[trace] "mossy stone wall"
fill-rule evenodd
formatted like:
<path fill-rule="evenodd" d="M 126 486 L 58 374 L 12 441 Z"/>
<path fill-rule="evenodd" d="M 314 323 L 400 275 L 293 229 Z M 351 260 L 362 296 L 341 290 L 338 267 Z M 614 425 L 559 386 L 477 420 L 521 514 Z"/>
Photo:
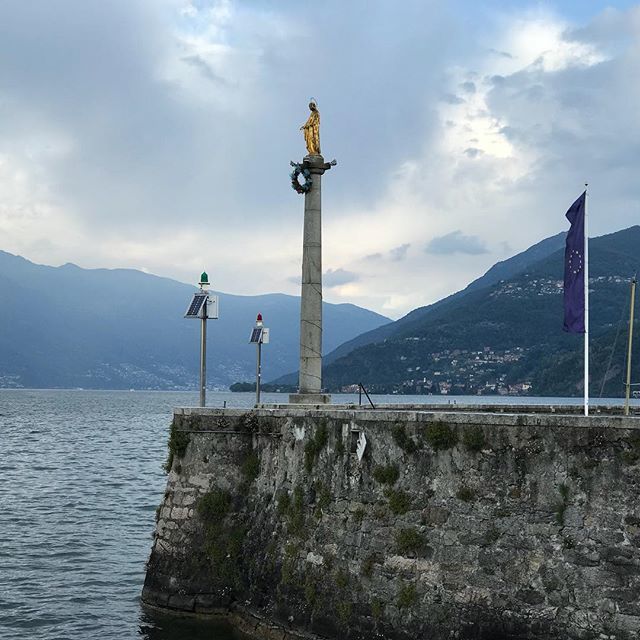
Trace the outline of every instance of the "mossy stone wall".
<path fill-rule="evenodd" d="M 174 452 L 165 495 L 161 506 L 142 599 L 155 606 L 198 613 L 233 612 L 262 625 L 279 624 L 275 637 L 305 633 L 328 638 L 451 638 L 502 639 L 511 638 L 578 639 L 613 638 L 623 640 L 639 637 L 640 625 L 640 430 L 637 418 L 522 415 L 411 411 L 326 409 L 306 411 L 285 408 L 273 410 L 180 410 L 174 415 L 173 442 L 178 430 L 189 443 Z M 351 451 L 356 432 L 364 432 L 367 444 L 362 461 Z"/>

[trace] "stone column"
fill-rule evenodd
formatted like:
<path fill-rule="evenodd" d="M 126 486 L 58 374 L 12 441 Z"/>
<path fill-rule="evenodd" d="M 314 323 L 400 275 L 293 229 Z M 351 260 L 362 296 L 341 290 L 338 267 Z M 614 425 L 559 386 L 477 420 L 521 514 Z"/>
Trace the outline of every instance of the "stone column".
<path fill-rule="evenodd" d="M 312 187 L 305 195 L 301 305 L 300 346 L 299 393 L 290 395 L 290 403 L 319 404 L 330 403 L 330 395 L 321 393 L 322 387 L 322 253 L 321 230 L 321 182 L 323 173 L 332 165 L 325 162 L 321 155 L 309 155 L 304 158 L 304 164 L 309 170 L 312 176 Z"/>

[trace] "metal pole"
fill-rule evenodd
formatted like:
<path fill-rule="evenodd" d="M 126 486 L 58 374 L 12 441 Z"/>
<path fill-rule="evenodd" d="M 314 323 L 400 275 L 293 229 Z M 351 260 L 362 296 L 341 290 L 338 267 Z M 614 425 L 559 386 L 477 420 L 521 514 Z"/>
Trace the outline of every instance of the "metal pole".
<path fill-rule="evenodd" d="M 637 279 L 635 275 L 631 283 L 631 295 L 630 318 L 628 342 L 627 365 L 626 390 L 625 397 L 625 403 L 624 414 L 629 416 L 629 408 L 631 384 L 631 368 L 632 348 L 634 321 L 635 293 Z"/>
<path fill-rule="evenodd" d="M 206 303 L 205 301 L 203 317 L 201 321 L 201 338 L 200 361 L 200 407 L 206 407 L 206 351 L 207 329 L 207 314 Z"/>
<path fill-rule="evenodd" d="M 260 339 L 257 344 L 257 356 L 256 379 L 256 404 L 260 404 L 261 382 L 261 350 L 262 342 Z"/>
<path fill-rule="evenodd" d="M 584 348 L 584 415 L 589 416 L 589 254 L 588 231 L 587 184 L 585 184 L 585 201 L 584 224 L 584 273 L 585 325 Z"/>

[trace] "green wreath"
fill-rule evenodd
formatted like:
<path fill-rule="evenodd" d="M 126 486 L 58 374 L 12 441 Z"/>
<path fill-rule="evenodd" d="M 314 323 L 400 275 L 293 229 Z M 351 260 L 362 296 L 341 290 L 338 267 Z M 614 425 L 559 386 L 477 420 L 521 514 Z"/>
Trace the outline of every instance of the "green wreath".
<path fill-rule="evenodd" d="M 291 162 L 290 165 L 295 168 L 290 175 L 292 188 L 298 193 L 301 194 L 309 192 L 312 186 L 312 179 L 310 171 L 303 164 Z M 304 181 L 300 184 L 299 177 L 302 174 Z"/>

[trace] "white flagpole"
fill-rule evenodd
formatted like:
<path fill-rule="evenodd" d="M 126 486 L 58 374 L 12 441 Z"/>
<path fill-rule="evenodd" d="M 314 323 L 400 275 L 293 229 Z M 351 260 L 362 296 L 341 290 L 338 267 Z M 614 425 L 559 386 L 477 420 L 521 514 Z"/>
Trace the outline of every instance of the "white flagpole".
<path fill-rule="evenodd" d="M 584 415 L 589 416 L 589 254 L 588 250 L 589 246 L 588 233 L 587 183 L 585 183 L 585 200 L 584 223 L 584 297 L 585 301 L 584 316 L 585 323 L 584 346 Z"/>

